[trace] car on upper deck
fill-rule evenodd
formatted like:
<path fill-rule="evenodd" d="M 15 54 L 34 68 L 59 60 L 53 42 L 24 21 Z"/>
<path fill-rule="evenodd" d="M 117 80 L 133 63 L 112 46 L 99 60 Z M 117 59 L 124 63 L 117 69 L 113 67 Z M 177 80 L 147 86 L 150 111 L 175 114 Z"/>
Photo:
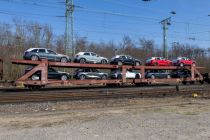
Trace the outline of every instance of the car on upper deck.
<path fill-rule="evenodd" d="M 172 61 L 173 63 L 173 65 L 178 66 L 184 67 L 183 66 L 195 65 L 197 63 L 195 61 L 186 57 L 178 57 Z"/>
<path fill-rule="evenodd" d="M 171 66 L 172 65 L 172 61 L 169 60 L 162 57 L 152 57 L 147 60 L 146 61 L 146 65 L 149 66 Z"/>
<path fill-rule="evenodd" d="M 112 59 L 111 57 L 110 64 L 123 65 L 129 65 L 138 66 L 142 64 L 143 63 L 139 60 L 128 55 L 118 55 L 114 56 Z"/>
<path fill-rule="evenodd" d="M 108 59 L 104 57 L 100 56 L 93 52 L 80 52 L 76 54 L 74 58 L 74 62 L 79 63 L 95 63 L 102 64 L 106 64 L 108 63 Z"/>
<path fill-rule="evenodd" d="M 43 59 L 48 59 L 50 61 L 55 61 L 65 63 L 69 62 L 72 60 L 69 57 L 69 56 L 61 54 L 59 54 L 49 49 L 45 48 L 31 48 L 29 49 L 24 52 L 24 56 L 22 57 L 26 60 L 28 60 L 37 61 Z"/>

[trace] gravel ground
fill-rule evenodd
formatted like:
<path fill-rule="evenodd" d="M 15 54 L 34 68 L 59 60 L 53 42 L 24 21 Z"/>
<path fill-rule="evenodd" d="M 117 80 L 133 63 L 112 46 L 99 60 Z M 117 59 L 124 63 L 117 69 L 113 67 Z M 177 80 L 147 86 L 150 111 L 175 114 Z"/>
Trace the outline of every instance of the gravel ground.
<path fill-rule="evenodd" d="M 176 97 L 174 98 L 163 98 L 129 99 L 108 100 L 64 102 L 54 103 L 37 103 L 33 104 L 31 103 L 15 105 L 0 105 L 0 140 L 78 140 L 137 140 L 141 139 L 156 140 L 190 140 L 206 140 L 210 139 L 210 100 L 195 98 L 186 98 Z"/>

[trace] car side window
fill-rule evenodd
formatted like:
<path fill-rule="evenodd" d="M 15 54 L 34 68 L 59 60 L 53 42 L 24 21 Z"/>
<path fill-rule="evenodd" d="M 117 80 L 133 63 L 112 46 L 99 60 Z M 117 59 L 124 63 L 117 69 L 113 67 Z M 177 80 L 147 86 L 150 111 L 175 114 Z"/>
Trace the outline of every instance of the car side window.
<path fill-rule="evenodd" d="M 57 54 L 53 51 L 48 49 L 48 51 L 47 49 L 48 53 L 53 54 Z"/>
<path fill-rule="evenodd" d="M 85 69 L 85 72 L 90 72 L 90 69 Z"/>
<path fill-rule="evenodd" d="M 49 72 L 55 72 L 55 70 L 51 68 L 49 68 Z"/>
<path fill-rule="evenodd" d="M 83 53 L 85 54 L 83 55 L 90 56 L 90 53 Z"/>
<path fill-rule="evenodd" d="M 92 69 L 92 72 L 98 72 L 98 70 L 94 69 Z"/>
<path fill-rule="evenodd" d="M 37 52 L 38 50 L 39 49 L 35 49 L 30 52 Z"/>
<path fill-rule="evenodd" d="M 46 53 L 45 49 L 39 49 L 39 53 Z"/>
<path fill-rule="evenodd" d="M 94 53 L 91 53 L 92 56 L 98 56 Z"/>
<path fill-rule="evenodd" d="M 126 56 L 120 56 L 121 59 L 126 59 Z"/>

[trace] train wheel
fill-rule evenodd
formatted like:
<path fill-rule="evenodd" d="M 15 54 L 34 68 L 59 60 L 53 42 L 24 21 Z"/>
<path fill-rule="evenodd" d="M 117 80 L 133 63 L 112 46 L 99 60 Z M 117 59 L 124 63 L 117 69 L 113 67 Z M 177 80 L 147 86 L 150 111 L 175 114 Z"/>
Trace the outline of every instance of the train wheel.
<path fill-rule="evenodd" d="M 204 81 L 202 80 L 199 81 L 200 84 L 204 84 Z"/>
<path fill-rule="evenodd" d="M 182 81 L 182 84 L 185 85 L 188 83 L 186 81 Z"/>
<path fill-rule="evenodd" d="M 190 81 L 190 84 L 193 85 L 194 85 L 195 82 L 194 81 Z"/>

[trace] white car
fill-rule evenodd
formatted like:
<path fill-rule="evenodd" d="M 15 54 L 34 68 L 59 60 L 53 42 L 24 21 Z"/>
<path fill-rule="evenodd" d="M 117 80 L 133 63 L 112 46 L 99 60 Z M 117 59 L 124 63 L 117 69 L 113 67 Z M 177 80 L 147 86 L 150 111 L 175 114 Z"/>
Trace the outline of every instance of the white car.
<path fill-rule="evenodd" d="M 130 70 L 126 71 L 126 79 L 140 79 L 141 78 L 141 74 L 138 72 L 133 70 Z M 111 76 L 109 76 L 113 79 L 121 79 L 122 77 L 122 71 L 118 70 L 113 71 L 111 72 Z"/>
<path fill-rule="evenodd" d="M 108 63 L 108 59 L 104 57 L 102 57 L 96 54 L 97 53 L 89 52 L 80 52 L 76 54 L 74 60 L 74 62 L 85 63 L 95 63 L 106 64 Z"/>

